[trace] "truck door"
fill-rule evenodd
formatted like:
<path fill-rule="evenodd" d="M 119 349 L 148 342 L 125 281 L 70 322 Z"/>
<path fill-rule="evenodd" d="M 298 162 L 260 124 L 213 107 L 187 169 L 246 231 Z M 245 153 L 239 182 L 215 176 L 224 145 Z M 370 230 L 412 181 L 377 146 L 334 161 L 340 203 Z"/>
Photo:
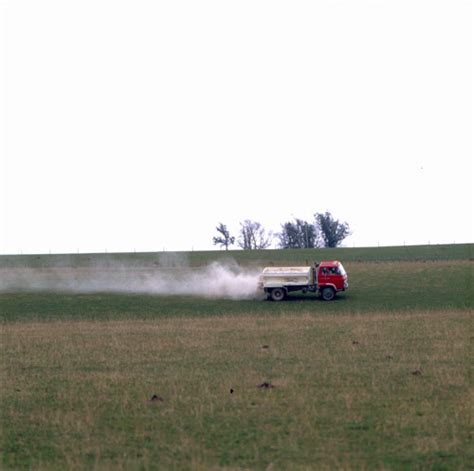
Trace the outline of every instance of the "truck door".
<path fill-rule="evenodd" d="M 327 283 L 327 268 L 325 267 L 319 267 L 317 278 L 317 281 L 318 287 Z"/>
<path fill-rule="evenodd" d="M 343 278 L 336 266 L 328 266 L 322 268 L 320 274 L 320 282 L 319 280 L 320 285 L 327 285 L 332 286 L 338 291 L 343 289 Z"/>

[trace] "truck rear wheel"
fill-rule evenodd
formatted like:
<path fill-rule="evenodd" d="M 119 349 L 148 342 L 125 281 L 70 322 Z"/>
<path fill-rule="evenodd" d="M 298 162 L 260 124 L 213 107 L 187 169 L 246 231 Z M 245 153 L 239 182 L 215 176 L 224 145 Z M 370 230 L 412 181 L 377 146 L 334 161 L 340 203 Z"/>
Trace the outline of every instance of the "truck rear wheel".
<path fill-rule="evenodd" d="M 282 288 L 275 288 L 271 290 L 271 294 L 270 295 L 272 300 L 275 301 L 280 301 L 284 299 L 286 295 L 286 293 L 284 289 Z"/>
<path fill-rule="evenodd" d="M 333 288 L 329 287 L 326 287 L 322 289 L 321 294 L 323 300 L 326 301 L 330 301 L 334 299 L 335 297 L 335 291 Z"/>

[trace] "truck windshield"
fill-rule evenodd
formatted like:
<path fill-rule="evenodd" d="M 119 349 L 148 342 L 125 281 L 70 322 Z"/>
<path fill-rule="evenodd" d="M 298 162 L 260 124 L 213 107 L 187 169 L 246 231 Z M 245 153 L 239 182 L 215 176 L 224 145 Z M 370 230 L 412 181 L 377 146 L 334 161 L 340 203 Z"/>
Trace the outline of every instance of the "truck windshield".
<path fill-rule="evenodd" d="M 342 276 L 346 275 L 346 272 L 342 264 L 339 264 L 339 272 Z"/>

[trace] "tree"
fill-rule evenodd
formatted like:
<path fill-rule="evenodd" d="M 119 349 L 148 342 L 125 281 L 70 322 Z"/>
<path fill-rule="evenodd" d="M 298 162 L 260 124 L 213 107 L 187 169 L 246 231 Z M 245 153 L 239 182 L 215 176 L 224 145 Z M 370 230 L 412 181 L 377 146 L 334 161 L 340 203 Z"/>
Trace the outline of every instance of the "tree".
<path fill-rule="evenodd" d="M 315 225 L 303 220 L 295 218 L 295 222 L 287 222 L 282 225 L 282 232 L 278 234 L 280 241 L 280 247 L 285 248 L 314 248 L 319 246 L 319 238 Z"/>
<path fill-rule="evenodd" d="M 227 228 L 223 223 L 219 223 L 219 224 L 216 228 L 216 229 L 221 235 L 222 236 L 213 237 L 213 241 L 214 245 L 220 245 L 221 249 L 223 246 L 227 252 L 229 246 L 234 244 L 235 240 L 235 237 L 231 236 L 230 233 Z"/>
<path fill-rule="evenodd" d="M 336 247 L 340 245 L 345 238 L 351 234 L 348 223 L 346 222 L 341 223 L 339 220 L 335 220 L 331 214 L 327 211 L 324 213 L 315 213 L 316 223 L 316 227 L 323 240 L 325 247 Z"/>
<path fill-rule="evenodd" d="M 239 236 L 238 240 L 238 244 L 242 249 L 247 250 L 257 250 L 264 249 L 268 248 L 271 244 L 272 239 L 273 235 L 269 231 L 268 235 L 262 225 L 258 222 L 253 221 L 249 220 L 246 220 L 242 223 L 240 223 L 241 227 Z"/>

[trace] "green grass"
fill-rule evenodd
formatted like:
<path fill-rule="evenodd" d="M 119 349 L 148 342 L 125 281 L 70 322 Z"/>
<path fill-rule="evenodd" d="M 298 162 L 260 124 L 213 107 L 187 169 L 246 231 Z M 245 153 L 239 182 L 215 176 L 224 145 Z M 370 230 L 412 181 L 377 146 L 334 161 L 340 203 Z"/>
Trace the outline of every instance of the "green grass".
<path fill-rule="evenodd" d="M 350 262 L 345 264 L 349 275 L 350 288 L 347 292 L 340 294 L 334 302 L 327 303 L 312 295 L 292 294 L 288 301 L 277 303 L 258 300 L 243 300 L 209 299 L 190 296 L 161 296 L 113 293 L 94 293 L 84 294 L 33 292 L 17 292 L 0 294 L 0 322 L 81 319 L 108 320 L 119 319 L 157 319 L 165 317 L 200 317 L 248 314 L 256 315 L 263 314 L 280 315 L 290 313 L 312 312 L 319 315 L 334 314 L 360 314 L 383 311 L 388 313 L 404 310 L 472 310 L 474 295 L 473 262 L 457 260 L 433 262 L 394 262 L 364 263 Z M 132 269 L 126 276 L 134 277 Z"/>
<path fill-rule="evenodd" d="M 292 295 L 287 302 L 211 299 L 188 296 L 164 296 L 110 293 L 29 292 L 21 289 L 0 293 L 1 462 L 4 469 L 95 469 L 99 470 L 194 469 L 407 469 L 468 470 L 474 466 L 472 439 L 472 396 L 473 266 L 471 246 L 438 246 L 322 251 L 288 251 L 236 252 L 229 254 L 243 266 L 295 264 L 333 258 L 342 260 L 349 274 L 350 290 L 328 304 L 310 295 Z M 128 266 L 127 276 L 141 276 L 142 271 L 171 270 L 186 258 L 191 270 L 230 255 L 223 252 L 170 255 L 142 254 L 0 257 L 0 278 L 17 266 L 50 267 L 85 268 L 84 277 L 97 265 Z M 276 387 L 265 390 L 257 386 L 266 380 Z M 153 393 L 162 396 L 164 401 L 149 402 Z"/>

